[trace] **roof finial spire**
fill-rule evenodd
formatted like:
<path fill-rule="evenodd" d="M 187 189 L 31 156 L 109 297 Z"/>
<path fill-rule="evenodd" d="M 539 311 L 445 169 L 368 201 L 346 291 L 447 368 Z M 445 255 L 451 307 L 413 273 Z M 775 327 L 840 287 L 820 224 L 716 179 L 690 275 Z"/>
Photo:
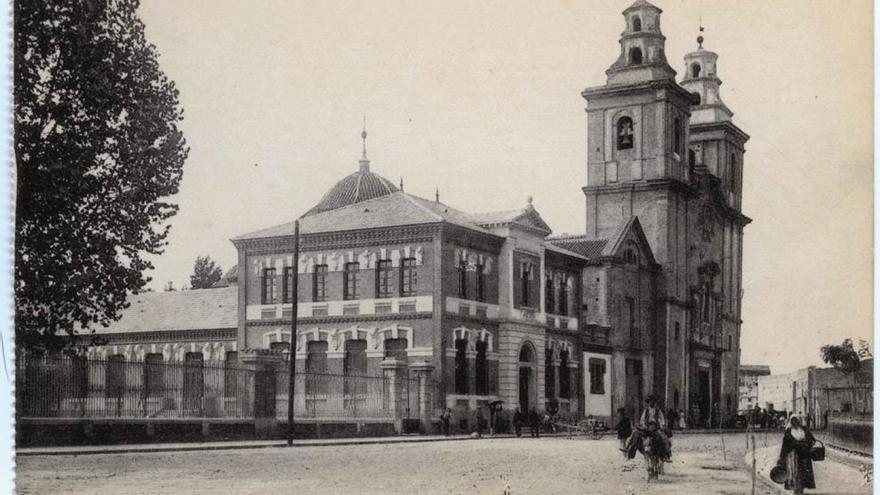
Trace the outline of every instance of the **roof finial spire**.
<path fill-rule="evenodd" d="M 369 165 L 370 163 L 367 157 L 366 146 L 366 141 L 367 135 L 365 113 L 363 119 L 363 129 L 361 134 L 362 140 L 362 157 L 359 162 L 361 172 L 369 172 Z"/>
<path fill-rule="evenodd" d="M 702 49 L 702 45 L 704 41 L 704 37 L 700 34 L 699 33 L 697 40 L 700 49 Z M 702 33 L 704 32 L 704 28 L 702 22 L 702 18 L 700 14 L 699 27 L 699 32 Z"/>
<path fill-rule="evenodd" d="M 402 175 L 400 178 L 399 187 L 400 191 L 403 192 L 404 190 L 404 183 Z"/>
<path fill-rule="evenodd" d="M 440 199 L 439 188 L 438 186 L 435 191 L 435 202 L 439 203 L 440 202 L 439 197 Z"/>

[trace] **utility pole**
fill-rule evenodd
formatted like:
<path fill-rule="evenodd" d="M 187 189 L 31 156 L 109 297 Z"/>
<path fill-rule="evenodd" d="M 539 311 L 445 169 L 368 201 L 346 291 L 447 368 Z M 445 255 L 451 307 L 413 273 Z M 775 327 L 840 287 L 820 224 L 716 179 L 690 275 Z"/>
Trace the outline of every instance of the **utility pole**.
<path fill-rule="evenodd" d="M 294 408 L 296 345 L 298 310 L 298 276 L 300 233 L 300 229 L 299 220 L 295 220 L 294 225 L 293 276 L 292 274 L 291 301 L 291 339 L 289 351 L 289 375 L 288 398 L 288 420 L 287 443 L 290 448 L 293 444 L 294 426 Z"/>

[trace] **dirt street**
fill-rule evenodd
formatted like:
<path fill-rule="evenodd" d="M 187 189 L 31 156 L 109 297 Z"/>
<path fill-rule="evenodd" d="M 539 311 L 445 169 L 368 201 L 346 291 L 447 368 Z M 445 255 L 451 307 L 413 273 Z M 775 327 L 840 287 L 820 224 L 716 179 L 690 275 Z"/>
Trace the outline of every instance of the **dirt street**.
<path fill-rule="evenodd" d="M 609 436 L 601 440 L 553 438 L 490 439 L 410 444 L 258 449 L 230 451 L 68 456 L 18 457 L 17 488 L 21 494 L 164 494 L 168 493 L 211 494 L 225 493 L 246 494 L 426 494 L 622 494 L 748 494 L 751 489 L 751 479 L 741 462 L 745 447 L 743 435 L 724 436 L 728 460 L 723 460 L 719 435 L 676 435 L 674 439 L 675 459 L 658 482 L 647 484 L 643 460 L 624 461 L 615 440 Z M 759 484 L 757 494 L 774 493 Z"/>

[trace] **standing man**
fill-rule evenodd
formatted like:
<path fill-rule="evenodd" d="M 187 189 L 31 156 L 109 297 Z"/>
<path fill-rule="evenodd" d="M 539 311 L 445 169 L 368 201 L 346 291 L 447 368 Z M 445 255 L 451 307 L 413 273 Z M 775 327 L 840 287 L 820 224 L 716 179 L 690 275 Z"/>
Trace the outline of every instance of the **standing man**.
<path fill-rule="evenodd" d="M 635 430 L 627 446 L 627 458 L 631 459 L 635 457 L 635 452 L 641 447 L 643 438 L 647 434 L 651 434 L 664 445 L 667 454 L 666 461 L 671 462 L 671 442 L 664 432 L 667 425 L 665 416 L 662 411 L 657 405 L 656 399 L 653 395 L 649 395 L 646 400 L 646 407 L 642 414 L 638 424 L 640 428 Z"/>
<path fill-rule="evenodd" d="M 446 436 L 450 436 L 450 425 L 452 413 L 450 408 L 446 408 L 440 417 L 444 435 Z"/>
<path fill-rule="evenodd" d="M 476 432 L 480 438 L 482 437 L 482 433 L 485 422 L 485 419 L 482 411 L 482 407 L 477 407 L 475 416 L 476 428 Z"/>
<path fill-rule="evenodd" d="M 529 420 L 531 435 L 534 438 L 539 438 L 540 432 L 540 421 L 541 419 L 536 409 L 534 407 L 529 414 Z"/>
<path fill-rule="evenodd" d="M 515 433 L 518 438 L 522 435 L 521 429 L 523 424 L 525 421 L 525 416 L 518 406 L 514 411 L 513 420 Z"/>

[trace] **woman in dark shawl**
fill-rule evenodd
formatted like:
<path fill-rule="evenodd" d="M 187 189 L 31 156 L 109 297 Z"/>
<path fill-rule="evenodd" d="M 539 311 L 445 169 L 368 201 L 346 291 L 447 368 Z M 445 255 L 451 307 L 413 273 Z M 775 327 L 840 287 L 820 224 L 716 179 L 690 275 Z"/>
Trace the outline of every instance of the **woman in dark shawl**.
<path fill-rule="evenodd" d="M 813 435 L 802 423 L 799 417 L 793 415 L 789 421 L 789 425 L 785 430 L 778 464 L 786 469 L 786 479 L 784 485 L 785 489 L 790 490 L 797 494 L 803 494 L 804 489 L 815 489 L 815 481 L 810 450 L 815 442 Z"/>

